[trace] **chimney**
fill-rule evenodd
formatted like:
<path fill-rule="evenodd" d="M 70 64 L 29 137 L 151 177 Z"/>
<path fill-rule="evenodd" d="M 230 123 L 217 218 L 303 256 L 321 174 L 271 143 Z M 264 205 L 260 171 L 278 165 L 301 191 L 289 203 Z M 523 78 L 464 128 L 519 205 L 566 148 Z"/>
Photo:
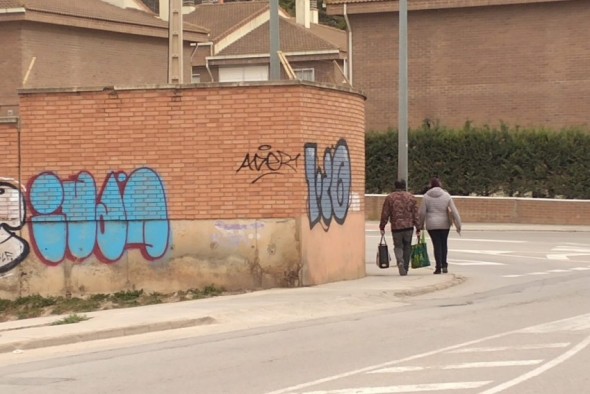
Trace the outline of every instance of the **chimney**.
<path fill-rule="evenodd" d="M 159 14 L 160 18 L 164 21 L 168 21 L 169 19 L 169 8 L 170 6 L 169 1 L 171 0 L 159 0 Z"/>
<path fill-rule="evenodd" d="M 311 9 L 311 23 L 318 24 L 319 22 L 319 15 L 317 1 L 315 0 L 310 0 L 311 2 L 310 11 Z"/>
<path fill-rule="evenodd" d="M 306 28 L 310 28 L 311 11 L 310 6 L 310 0 L 296 0 L 296 23 L 305 26 Z"/>

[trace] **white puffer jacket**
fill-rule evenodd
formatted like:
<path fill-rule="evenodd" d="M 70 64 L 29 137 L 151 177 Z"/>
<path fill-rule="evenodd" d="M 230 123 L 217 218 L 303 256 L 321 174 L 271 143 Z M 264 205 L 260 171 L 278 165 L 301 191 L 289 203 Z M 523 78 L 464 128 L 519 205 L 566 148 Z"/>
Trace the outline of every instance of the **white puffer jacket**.
<path fill-rule="evenodd" d="M 451 226 L 448 213 L 450 208 L 457 231 L 461 232 L 461 219 L 458 211 L 449 193 L 439 187 L 433 187 L 424 194 L 422 203 L 420 207 L 419 215 L 421 228 L 424 228 L 428 230 L 443 229 L 449 229 Z"/>

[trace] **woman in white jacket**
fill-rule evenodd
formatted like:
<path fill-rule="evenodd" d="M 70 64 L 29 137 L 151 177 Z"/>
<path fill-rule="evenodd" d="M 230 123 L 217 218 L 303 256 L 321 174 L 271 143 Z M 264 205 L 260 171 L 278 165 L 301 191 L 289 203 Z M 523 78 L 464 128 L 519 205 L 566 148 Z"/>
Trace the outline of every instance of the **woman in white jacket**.
<path fill-rule="evenodd" d="M 448 273 L 447 253 L 448 249 L 447 245 L 450 228 L 452 226 L 451 217 L 456 227 L 457 232 L 461 233 L 461 219 L 458 211 L 449 193 L 443 189 L 441 181 L 437 178 L 433 178 L 430 183 L 430 189 L 424 194 L 419 213 L 421 227 L 419 227 L 427 230 L 432 242 L 434 251 L 436 266 L 434 274 Z"/>

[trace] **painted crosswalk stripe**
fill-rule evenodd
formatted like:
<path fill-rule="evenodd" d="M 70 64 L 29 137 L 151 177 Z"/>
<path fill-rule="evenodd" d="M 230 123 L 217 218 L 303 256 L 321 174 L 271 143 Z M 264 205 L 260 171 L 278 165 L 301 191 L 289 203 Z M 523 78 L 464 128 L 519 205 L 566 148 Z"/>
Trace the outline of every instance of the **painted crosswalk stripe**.
<path fill-rule="evenodd" d="M 453 265 L 464 266 L 474 266 L 493 265 L 505 265 L 507 264 L 487 261 L 471 260 L 454 259 L 448 262 Z"/>
<path fill-rule="evenodd" d="M 490 352 L 508 351 L 529 350 L 561 348 L 569 347 L 570 343 L 568 342 L 566 343 L 558 343 L 536 344 L 532 345 L 510 346 L 486 347 L 476 347 L 460 349 L 454 350 L 448 353 L 467 353 Z"/>
<path fill-rule="evenodd" d="M 439 391 L 448 390 L 469 389 L 478 388 L 493 382 L 491 381 L 478 381 L 474 382 L 461 382 L 439 383 L 408 385 L 387 386 L 379 387 L 363 387 L 342 389 L 330 390 L 325 390 L 306 392 L 299 394 L 381 394 L 404 393 L 408 393 L 430 391 Z"/>
<path fill-rule="evenodd" d="M 515 240 L 503 240 L 485 239 L 465 238 L 457 238 L 453 240 L 456 241 L 465 241 L 472 242 L 470 241 L 480 242 L 501 243 L 511 243 L 520 244 L 528 242 L 529 241 Z"/>
<path fill-rule="evenodd" d="M 455 369 L 485 368 L 503 367 L 522 366 L 537 365 L 543 362 L 542 358 L 535 360 L 519 360 L 501 361 L 479 362 L 473 362 L 443 366 L 440 368 L 444 370 Z"/>
<path fill-rule="evenodd" d="M 506 367 L 536 365 L 544 361 L 540 360 L 515 360 L 501 361 L 479 362 L 475 362 L 437 366 L 403 366 L 384 368 L 368 372 L 369 374 L 386 373 L 393 373 L 412 372 L 437 369 L 445 370 L 458 369 L 482 368 Z"/>

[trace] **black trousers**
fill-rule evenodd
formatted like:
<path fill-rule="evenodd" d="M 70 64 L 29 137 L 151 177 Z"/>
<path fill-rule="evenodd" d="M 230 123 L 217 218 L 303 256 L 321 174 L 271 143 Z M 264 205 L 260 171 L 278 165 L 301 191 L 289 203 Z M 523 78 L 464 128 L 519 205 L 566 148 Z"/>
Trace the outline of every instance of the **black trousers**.
<path fill-rule="evenodd" d="M 429 235 L 432 241 L 434 251 L 436 266 L 436 270 L 440 271 L 443 268 L 447 268 L 448 264 L 447 261 L 448 243 L 449 229 L 438 229 L 434 230 L 428 230 Z"/>

